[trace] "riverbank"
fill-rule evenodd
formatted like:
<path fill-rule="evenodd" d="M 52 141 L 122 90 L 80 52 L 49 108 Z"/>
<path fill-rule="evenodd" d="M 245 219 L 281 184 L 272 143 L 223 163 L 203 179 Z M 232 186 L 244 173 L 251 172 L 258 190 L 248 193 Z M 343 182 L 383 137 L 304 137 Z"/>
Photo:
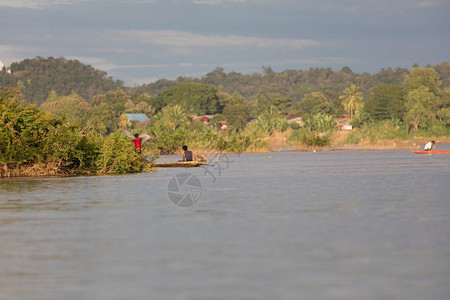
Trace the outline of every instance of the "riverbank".
<path fill-rule="evenodd" d="M 439 144 L 450 144 L 450 137 L 446 136 L 442 137 L 415 137 L 409 140 L 392 139 L 390 140 L 377 140 L 375 143 L 368 140 L 363 140 L 356 144 L 345 143 L 351 132 L 345 131 L 334 133 L 331 139 L 331 145 L 326 147 L 309 147 L 297 142 L 291 142 L 287 140 L 291 132 L 276 132 L 272 135 L 264 139 L 268 146 L 263 148 L 249 149 L 243 153 L 261 153 L 291 151 L 322 151 L 345 150 L 415 150 L 423 148 L 423 145 L 432 139 L 436 141 L 436 148 L 439 149 Z M 0 178 L 29 177 L 57 177 L 82 176 L 105 175 L 87 170 L 61 168 L 55 164 L 50 164 L 10 165 L 0 165 Z M 207 158 L 215 153 L 201 149 L 193 149 L 194 152 Z M 147 172 L 151 170 L 151 163 L 147 163 L 143 167 Z M 181 153 L 175 153 L 181 156 Z"/>
<path fill-rule="evenodd" d="M 439 148 L 439 144 L 450 144 L 450 136 L 416 137 L 408 140 L 394 139 L 381 139 L 374 142 L 369 140 L 362 140 L 356 144 L 346 143 L 348 136 L 353 132 L 349 131 L 341 131 L 333 134 L 330 146 L 324 147 L 309 147 L 299 143 L 289 142 L 288 138 L 291 132 L 277 133 L 265 139 L 269 145 L 268 149 L 259 149 L 256 151 L 249 151 L 252 152 L 264 152 L 268 151 L 272 152 L 287 151 L 308 151 L 351 150 L 399 150 L 403 149 L 407 150 L 411 150 L 423 148 L 424 145 L 431 140 L 436 140 L 436 147 Z"/>
<path fill-rule="evenodd" d="M 72 169 L 62 168 L 56 164 L 52 163 L 46 164 L 28 164 L 22 165 L 18 164 L 16 165 L 6 164 L 0 165 L 0 178 L 30 177 L 58 177 L 81 176 L 85 176 L 96 175 L 94 172 L 87 170 Z"/>

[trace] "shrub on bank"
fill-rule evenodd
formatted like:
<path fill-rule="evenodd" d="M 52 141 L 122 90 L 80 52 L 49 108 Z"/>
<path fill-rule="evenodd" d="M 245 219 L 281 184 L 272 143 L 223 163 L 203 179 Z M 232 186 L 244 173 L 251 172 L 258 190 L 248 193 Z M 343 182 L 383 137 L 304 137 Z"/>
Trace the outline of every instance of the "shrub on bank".
<path fill-rule="evenodd" d="M 357 144 L 362 140 L 366 140 L 370 142 L 370 143 L 374 143 L 380 140 L 395 139 L 406 140 L 410 138 L 407 128 L 401 124 L 392 120 L 384 120 L 371 124 L 364 124 L 358 129 L 354 131 L 349 135 L 347 139 L 347 143 L 352 144 Z"/>
<path fill-rule="evenodd" d="M 96 164 L 102 139 L 96 131 L 88 126 L 81 128 L 71 125 L 63 119 L 42 112 L 33 105 L 22 103 L 18 89 L 10 88 L 1 88 L 0 93 L 0 165 L 11 174 L 17 169 L 22 171 L 18 172 L 32 177 L 34 173 L 45 174 L 46 168 L 52 174 L 69 174 L 75 171 L 83 170 L 96 171 Z"/>
<path fill-rule="evenodd" d="M 147 132 L 151 132 L 154 136 L 149 142 L 147 148 L 149 152 L 160 154 L 171 154 L 180 153 L 182 145 L 188 145 L 188 147 L 196 152 L 203 152 L 207 153 L 218 152 L 244 152 L 250 150 L 265 148 L 268 146 L 266 142 L 262 140 L 265 134 L 249 125 L 246 129 L 239 131 L 230 130 L 226 131 L 219 130 L 211 126 L 199 123 L 194 123 L 190 125 L 183 124 L 175 128 L 172 128 L 158 121 L 156 124 L 147 128 Z"/>
<path fill-rule="evenodd" d="M 143 161 L 138 153 L 134 152 L 134 146 L 122 135 L 120 131 L 116 131 L 116 132 L 108 136 L 105 140 L 101 148 L 96 164 L 100 173 L 109 174 L 120 174 L 140 172 L 143 165 Z"/>
<path fill-rule="evenodd" d="M 288 139 L 289 142 L 299 142 L 304 145 L 310 147 L 323 147 L 330 146 L 331 144 L 331 133 L 324 134 L 320 134 L 314 131 L 311 131 L 304 128 L 302 128 L 297 130 L 293 130 L 289 138 Z"/>
<path fill-rule="evenodd" d="M 62 119 L 53 117 L 40 111 L 33 105 L 22 103 L 18 89 L 2 88 L 0 92 L 0 164 L 12 165 L 41 164 L 51 164 L 62 168 L 67 167 L 71 167 L 75 168 L 87 163 L 86 156 L 92 155 L 81 146 L 89 143 L 86 136 L 81 135 L 78 128 L 70 125 Z"/>
<path fill-rule="evenodd" d="M 436 122 L 431 124 L 428 128 L 420 129 L 412 134 L 408 129 L 406 125 L 398 122 L 395 120 L 385 120 L 370 124 L 365 124 L 360 128 L 352 132 L 347 138 L 347 143 L 352 144 L 356 144 L 362 141 L 367 141 L 371 143 L 375 143 L 380 140 L 407 140 L 413 137 L 427 137 L 446 136 L 450 136 L 450 128 L 443 122 Z"/>

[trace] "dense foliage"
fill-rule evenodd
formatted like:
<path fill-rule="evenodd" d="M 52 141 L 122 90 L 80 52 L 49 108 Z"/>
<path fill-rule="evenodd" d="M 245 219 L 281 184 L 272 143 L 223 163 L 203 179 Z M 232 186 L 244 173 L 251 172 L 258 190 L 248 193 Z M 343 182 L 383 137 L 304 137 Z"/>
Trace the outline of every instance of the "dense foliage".
<path fill-rule="evenodd" d="M 4 169 L 12 169 L 32 167 L 40 164 L 44 169 L 50 166 L 62 174 L 71 174 L 78 171 L 96 173 L 125 173 L 139 171 L 143 163 L 136 154 L 130 142 L 122 136 L 116 134 L 104 139 L 98 132 L 91 122 L 86 122 L 82 127 L 74 125 L 62 118 L 45 113 L 39 110 L 32 104 L 27 104 L 20 100 L 21 96 L 17 88 L 15 89 L 1 88 L 0 93 L 0 166 Z"/>
<path fill-rule="evenodd" d="M 315 147 L 329 146 L 341 115 L 347 113 L 350 117 L 348 123 L 357 128 L 346 140 L 352 144 L 364 140 L 375 142 L 380 139 L 408 139 L 415 135 L 429 136 L 450 135 L 450 61 L 433 67 L 407 69 L 385 69 L 375 75 L 353 73 L 347 66 L 336 72 L 329 69 L 311 69 L 307 71 L 286 70 L 278 73 L 265 66 L 263 74 L 244 75 L 233 72 L 226 74 L 219 68 L 199 79 L 179 77 L 176 81 L 163 80 L 131 89 L 106 77 L 106 73 L 100 73 L 75 61 L 38 58 L 11 65 L 12 74 L 0 71 L 0 83 L 4 86 L 17 84 L 18 88 L 1 88 L 0 164 L 11 166 L 15 164 L 53 164 L 62 168 L 87 169 L 103 173 L 125 173 L 141 171 L 143 159 L 134 152 L 131 142 L 119 133 L 122 126 L 135 133 L 149 133 L 153 138 L 143 147 L 146 154 L 167 154 L 180 153 L 181 145 L 188 144 L 193 151 L 213 152 L 224 151 L 250 151 L 268 147 L 267 139 L 288 130 L 289 142 Z M 142 123 L 125 120 L 129 114 L 144 114 L 150 119 Z M 39 108 L 28 103 L 35 102 L 37 93 L 44 97 Z M 69 77 L 80 84 L 77 88 L 67 83 Z M 301 117 L 299 124 L 287 121 Z M 192 116 L 205 116 L 197 122 Z M 33 85 L 36 81 L 42 84 L 39 88 Z M 65 73 L 58 80 L 59 72 Z M 222 131 L 224 122 L 228 127 Z"/>
<path fill-rule="evenodd" d="M 168 88 L 151 100 L 151 104 L 155 107 L 156 111 L 160 111 L 164 107 L 168 105 L 182 105 L 187 111 L 202 115 L 207 114 L 214 114 L 222 111 L 222 104 L 219 102 L 218 91 L 214 86 L 196 83 L 181 83 L 179 84 Z"/>
<path fill-rule="evenodd" d="M 169 105 L 155 116 L 155 122 L 148 127 L 147 131 L 152 133 L 154 136 L 149 143 L 148 149 L 153 153 L 168 154 L 172 154 L 180 151 L 182 145 L 187 145 L 194 150 L 200 150 L 203 152 L 220 152 L 224 151 L 233 152 L 242 152 L 249 149 L 254 149 L 263 148 L 267 146 L 261 139 L 265 136 L 260 132 L 256 132 L 248 128 L 241 128 L 241 131 L 222 131 L 217 128 L 210 126 L 206 126 L 200 122 L 191 122 L 187 116 L 185 109 L 178 105 Z"/>
<path fill-rule="evenodd" d="M 277 95 L 290 99 L 297 104 L 305 95 L 313 92 L 332 93 L 339 94 L 353 82 L 358 87 L 366 99 L 369 95 L 371 89 L 380 84 L 392 84 L 400 87 L 410 71 L 405 68 L 385 68 L 375 74 L 364 73 L 360 74 L 354 72 L 347 66 L 336 72 L 330 68 L 312 68 L 308 70 L 287 70 L 275 73 L 270 67 L 263 67 L 263 73 L 243 74 L 235 72 L 225 73 L 222 68 L 218 68 L 200 78 L 179 77 L 175 80 L 162 79 L 150 84 L 146 84 L 132 88 L 126 88 L 120 80 L 114 80 L 104 72 L 82 64 L 76 60 L 68 60 L 64 58 L 47 58 L 37 57 L 10 64 L 11 74 L 0 70 L 0 86 L 20 87 L 21 92 L 26 99 L 39 105 L 48 98 L 52 90 L 62 96 L 67 96 L 74 92 L 89 102 L 94 96 L 103 94 L 121 87 L 133 94 L 146 94 L 154 96 L 160 95 L 169 88 L 182 84 L 197 83 L 199 86 L 191 85 L 193 91 L 204 89 L 205 98 L 210 99 L 211 91 L 207 87 L 214 87 L 229 94 L 237 93 L 250 100 L 256 99 L 264 95 Z M 443 86 L 450 86 L 450 62 L 445 62 L 432 67 L 442 82 Z M 213 110 L 221 111 L 220 102 L 212 96 L 217 101 L 209 103 L 203 108 L 205 113 L 214 114 Z M 161 101 L 154 108 L 160 109 L 165 105 L 169 104 L 163 95 Z"/>
<path fill-rule="evenodd" d="M 101 148 L 100 154 L 96 163 L 101 173 L 114 174 L 135 173 L 140 171 L 144 163 L 138 154 L 134 149 L 133 145 L 118 131 L 117 131 L 106 138 Z"/>
<path fill-rule="evenodd" d="M 57 58 L 50 57 L 46 59 L 41 57 L 31 59 L 26 59 L 20 62 L 12 63 L 10 67 L 11 74 L 0 70 L 0 86 L 19 87 L 21 92 L 27 100 L 39 105 L 45 101 L 49 96 L 52 90 L 61 95 L 66 96 L 72 93 L 76 93 L 85 99 L 90 100 L 95 96 L 117 88 L 123 86 L 123 82 L 114 80 L 104 72 L 85 65 L 76 60 L 67 60 L 61 57 Z"/>
<path fill-rule="evenodd" d="M 12 165 L 17 164 L 46 164 L 50 162 L 55 164 L 59 167 L 66 167 L 75 168 L 80 166 L 87 167 L 91 167 L 97 150 L 95 146 L 96 133 L 86 128 L 78 128 L 64 121 L 63 119 L 46 114 L 40 111 L 33 105 L 24 103 L 18 100 L 21 96 L 17 89 L 11 89 L 1 88 L 0 94 L 0 164 Z"/>
<path fill-rule="evenodd" d="M 375 120 L 384 120 L 394 118 L 398 118 L 403 119 L 405 112 L 405 107 L 403 93 L 402 89 L 398 86 L 393 84 L 379 84 L 371 90 L 369 99 L 365 102 L 365 109 L 368 114 Z"/>
<path fill-rule="evenodd" d="M 279 95 L 291 99 L 296 103 L 300 101 L 305 95 L 314 92 L 321 92 L 325 94 L 331 92 L 341 95 L 342 91 L 353 83 L 357 86 L 367 99 L 371 89 L 380 84 L 392 84 L 397 86 L 401 86 L 404 80 L 408 75 L 410 70 L 403 68 L 397 68 L 394 70 L 390 68 L 385 68 L 375 74 L 364 73 L 360 74 L 352 72 L 350 68 L 345 67 L 338 71 L 335 71 L 330 68 L 312 68 L 308 70 L 286 70 L 279 72 L 275 72 L 269 67 L 263 67 L 263 74 L 258 73 L 250 74 L 243 74 L 235 72 L 225 73 L 222 68 L 218 68 L 200 78 L 179 77 L 175 80 L 169 80 L 163 79 L 152 83 L 139 86 L 132 89 L 134 93 L 147 93 L 151 95 L 157 95 L 164 91 L 168 88 L 182 83 L 193 82 L 212 85 L 216 87 L 220 87 L 221 91 L 231 94 L 236 92 L 248 99 L 256 99 L 262 95 Z M 444 86 L 450 86 L 450 62 L 445 62 L 432 67 L 426 66 L 434 69 L 440 78 Z"/>

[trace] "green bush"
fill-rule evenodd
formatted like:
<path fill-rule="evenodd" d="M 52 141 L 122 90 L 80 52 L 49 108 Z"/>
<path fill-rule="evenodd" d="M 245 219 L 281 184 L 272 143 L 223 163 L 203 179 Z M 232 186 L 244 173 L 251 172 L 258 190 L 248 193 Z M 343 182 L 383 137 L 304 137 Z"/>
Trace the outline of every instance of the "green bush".
<path fill-rule="evenodd" d="M 118 130 L 116 132 L 107 137 L 105 140 L 96 163 L 99 170 L 99 172 L 109 174 L 120 174 L 140 172 L 143 165 L 143 161 L 140 156 L 140 155 L 135 152 L 133 144 L 128 141 Z"/>
<path fill-rule="evenodd" d="M 291 134 L 288 139 L 288 141 L 293 142 L 299 142 L 309 147 L 321 147 L 330 146 L 331 144 L 331 134 L 329 134 L 321 135 L 316 132 L 307 130 L 307 129 L 302 128 L 297 130 L 293 130 Z"/>
<path fill-rule="evenodd" d="M 19 100 L 21 96 L 16 89 L 4 89 L 0 90 L 0 157 L 0 163 L 5 164 L 50 163 L 55 163 L 61 167 L 71 165 L 77 156 L 81 159 L 81 155 L 76 149 L 82 137 L 80 135 L 77 128 L 68 124 L 62 119 L 53 117 L 38 110 L 34 105 L 24 104 Z"/>
<path fill-rule="evenodd" d="M 251 126 L 242 131 L 223 131 L 212 126 L 206 125 L 202 123 L 195 123 L 188 126 L 183 125 L 176 128 L 170 127 L 159 122 L 146 129 L 155 135 L 150 141 L 148 146 L 151 152 L 159 154 L 173 154 L 179 152 L 183 145 L 187 145 L 191 149 L 199 151 L 212 152 L 222 151 L 233 152 L 242 152 L 248 149 L 253 149 L 267 147 L 267 143 L 261 140 L 264 136 L 260 130 Z"/>
<path fill-rule="evenodd" d="M 446 124 L 447 120 L 443 120 L 445 121 L 437 121 L 431 124 L 428 128 L 424 129 L 421 129 L 413 135 L 417 136 L 429 137 L 440 136 L 450 136 L 450 128 Z"/>
<path fill-rule="evenodd" d="M 351 144 L 358 144 L 361 140 L 361 139 L 358 133 L 354 132 L 353 132 L 347 137 L 346 142 L 346 143 Z"/>
<path fill-rule="evenodd" d="M 347 138 L 347 143 L 353 144 L 357 144 L 362 140 L 367 140 L 371 142 L 371 143 L 375 143 L 379 140 L 394 139 L 398 139 L 405 140 L 410 138 L 407 128 L 397 119 L 393 119 L 391 120 L 384 120 L 369 124 L 365 124 L 361 126 L 358 130 L 352 132 Z"/>

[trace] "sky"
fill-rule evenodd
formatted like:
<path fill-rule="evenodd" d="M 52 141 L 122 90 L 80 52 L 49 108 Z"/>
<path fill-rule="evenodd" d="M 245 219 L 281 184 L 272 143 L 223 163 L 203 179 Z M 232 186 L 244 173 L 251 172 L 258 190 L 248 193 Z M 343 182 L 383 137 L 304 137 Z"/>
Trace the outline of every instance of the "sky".
<path fill-rule="evenodd" d="M 153 82 L 159 79 L 176 79 L 178 75 L 199 78 L 219 67 L 226 72 L 253 73 L 263 73 L 263 67 L 270 67 L 277 72 L 289 69 L 302 70 L 327 67 L 338 70 L 347 65 L 356 73 L 376 73 L 385 68 L 411 68 L 415 63 L 420 66 L 433 65 L 450 60 L 450 0 L 0 0 L 0 60 L 6 66 L 24 59 L 38 57 L 63 57 L 76 60 L 101 70 L 130 86 Z"/>

